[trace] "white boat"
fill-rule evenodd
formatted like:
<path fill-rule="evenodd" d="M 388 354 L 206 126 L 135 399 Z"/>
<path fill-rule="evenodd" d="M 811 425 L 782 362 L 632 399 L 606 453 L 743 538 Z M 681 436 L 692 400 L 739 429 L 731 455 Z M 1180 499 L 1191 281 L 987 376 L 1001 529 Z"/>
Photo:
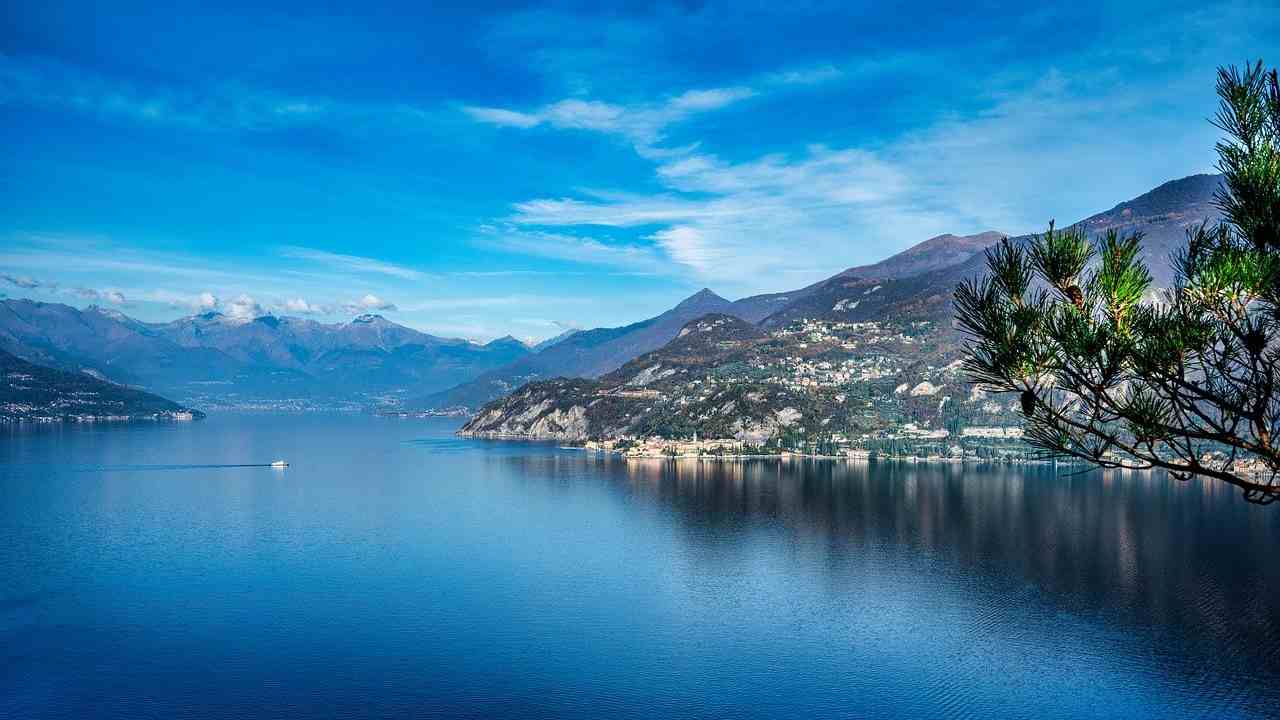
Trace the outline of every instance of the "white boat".
<path fill-rule="evenodd" d="M 289 463 L 283 460 L 276 460 L 271 463 L 269 467 L 276 468 L 285 468 L 289 466 Z"/>

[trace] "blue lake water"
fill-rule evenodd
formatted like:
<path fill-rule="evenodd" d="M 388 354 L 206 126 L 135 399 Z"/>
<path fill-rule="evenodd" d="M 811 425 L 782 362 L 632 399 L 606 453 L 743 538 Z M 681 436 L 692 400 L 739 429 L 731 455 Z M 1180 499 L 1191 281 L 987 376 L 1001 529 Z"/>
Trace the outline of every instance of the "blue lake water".
<path fill-rule="evenodd" d="M 1159 718 L 1280 717 L 1280 508 L 1251 507 L 1226 488 L 1141 474 L 1056 477 L 1047 470 L 757 461 L 735 464 L 608 459 L 546 445 L 459 440 L 450 423 L 350 417 L 216 416 L 197 424 L 46 428 L 0 433 L 0 718 L 646 717 Z M 289 459 L 288 470 L 216 466 L 267 462 Z"/>

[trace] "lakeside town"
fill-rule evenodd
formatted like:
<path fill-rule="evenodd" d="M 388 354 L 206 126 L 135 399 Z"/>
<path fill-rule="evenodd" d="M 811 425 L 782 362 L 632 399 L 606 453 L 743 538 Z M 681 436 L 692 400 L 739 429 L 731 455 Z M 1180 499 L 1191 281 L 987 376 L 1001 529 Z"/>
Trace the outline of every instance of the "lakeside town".
<path fill-rule="evenodd" d="M 991 463 L 1022 464 L 1042 461 L 1030 448 L 1022 442 L 1022 428 L 967 428 L 959 437 L 951 438 L 948 430 L 925 430 L 909 425 L 902 432 L 876 437 L 866 435 L 852 440 L 839 433 L 819 442 L 755 444 L 732 438 L 705 438 L 671 439 L 660 438 L 589 440 L 579 445 L 584 451 L 623 456 L 627 458 L 694 458 L 718 460 L 735 460 L 757 458 L 802 458 L 859 461 L 893 460 L 939 463 Z M 981 437 L 987 442 L 974 442 Z"/>

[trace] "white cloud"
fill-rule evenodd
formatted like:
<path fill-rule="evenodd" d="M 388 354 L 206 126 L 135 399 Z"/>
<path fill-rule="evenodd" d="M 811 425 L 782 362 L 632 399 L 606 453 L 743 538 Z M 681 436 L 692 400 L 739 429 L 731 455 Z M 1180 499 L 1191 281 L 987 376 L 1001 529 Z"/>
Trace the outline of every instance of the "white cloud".
<path fill-rule="evenodd" d="M 710 274 L 725 261 L 723 249 L 707 241 L 703 231 L 691 226 L 678 225 L 658 231 L 650 238 L 656 241 L 673 260 L 689 267 L 702 274 Z"/>
<path fill-rule="evenodd" d="M 551 105 L 543 109 L 540 114 L 545 121 L 556 127 L 563 128 L 593 130 L 603 132 L 613 132 L 620 131 L 626 118 L 626 110 L 618 106 L 596 101 L 586 101 L 575 99 L 567 99 Z"/>
<path fill-rule="evenodd" d="M 127 301 L 123 293 L 118 290 L 107 290 L 102 292 L 102 297 L 113 304 L 120 305 L 126 305 Z"/>
<path fill-rule="evenodd" d="M 523 128 L 530 128 L 543 122 L 543 118 L 535 115 L 498 108 L 491 108 L 467 106 L 463 108 L 466 113 L 475 119 L 493 125 Z"/>
<path fill-rule="evenodd" d="M 388 302 L 373 294 L 366 294 L 358 300 L 347 304 L 347 309 L 351 312 L 390 311 L 395 311 L 397 308 L 395 304 Z"/>
<path fill-rule="evenodd" d="M 491 107 L 465 106 L 462 110 L 475 120 L 493 125 L 526 129 L 545 124 L 554 128 L 585 130 L 621 135 L 629 139 L 645 152 L 665 152 L 659 148 L 651 147 L 663 140 L 663 129 L 698 113 L 713 111 L 753 96 L 757 93 L 749 87 L 727 87 L 688 91 L 654 104 L 622 106 L 599 101 L 570 98 L 552 103 L 530 112 Z"/>
<path fill-rule="evenodd" d="M 686 113 L 701 112 L 719 109 L 735 102 L 749 98 L 756 94 L 754 90 L 744 87 L 730 87 L 705 90 L 693 90 L 687 91 L 669 101 L 666 106 L 666 114 L 675 117 L 681 117 Z"/>
<path fill-rule="evenodd" d="M 285 301 L 283 305 L 283 309 L 288 312 L 300 314 L 322 314 L 324 311 L 320 308 L 309 303 L 304 298 L 290 298 Z"/>
<path fill-rule="evenodd" d="M 242 294 L 225 305 L 224 312 L 228 317 L 239 320 L 249 320 L 269 314 L 267 310 L 252 297 L 246 294 Z"/>

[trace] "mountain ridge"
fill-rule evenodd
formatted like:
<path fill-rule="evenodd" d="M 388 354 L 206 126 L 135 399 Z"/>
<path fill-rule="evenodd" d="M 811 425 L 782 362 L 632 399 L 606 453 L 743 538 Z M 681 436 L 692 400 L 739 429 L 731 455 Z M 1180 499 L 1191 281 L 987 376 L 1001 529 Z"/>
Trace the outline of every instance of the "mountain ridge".
<path fill-rule="evenodd" d="M 72 373 L 27 362 L 0 349 L 0 422 L 27 422 L 173 420 L 192 420 L 204 418 L 204 414 L 153 394 L 107 382 L 83 373 Z"/>
<path fill-rule="evenodd" d="M 522 342 L 497 341 L 482 345 L 462 339 L 436 337 L 393 322 L 380 315 L 360 315 L 347 322 L 327 323 L 289 316 L 264 315 L 246 320 L 211 311 L 160 323 L 146 323 L 98 306 L 79 310 L 64 304 L 21 299 L 0 300 L 0 348 L 31 362 L 73 372 L 88 370 L 113 382 L 144 387 L 192 401 L 239 402 L 255 399 L 308 398 L 328 401 L 361 400 L 380 393 L 425 392 L 449 387 L 491 368 L 500 367 L 530 352 Z"/>

